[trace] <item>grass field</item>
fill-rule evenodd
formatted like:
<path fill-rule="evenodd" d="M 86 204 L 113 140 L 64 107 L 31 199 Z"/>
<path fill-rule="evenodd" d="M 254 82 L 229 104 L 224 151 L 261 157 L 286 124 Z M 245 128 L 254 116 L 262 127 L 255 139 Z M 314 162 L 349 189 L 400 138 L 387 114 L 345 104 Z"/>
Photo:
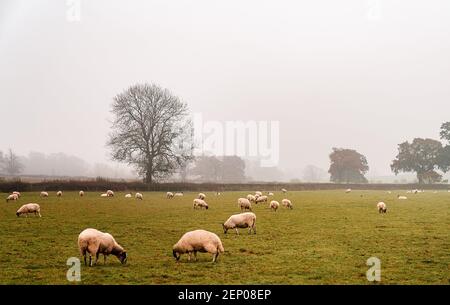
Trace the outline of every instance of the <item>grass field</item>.
<path fill-rule="evenodd" d="M 196 194 L 186 192 L 184 197 L 167 200 L 164 193 L 144 193 L 144 200 L 126 199 L 123 193 L 116 193 L 115 198 L 100 198 L 98 193 L 88 193 L 81 199 L 76 192 L 65 192 L 62 198 L 57 198 L 54 192 L 46 199 L 39 198 L 38 193 L 23 193 L 18 202 L 3 202 L 0 211 L 0 284 L 73 284 L 66 281 L 67 259 L 74 256 L 80 258 L 77 245 L 78 234 L 85 228 L 92 227 L 112 234 L 129 253 L 128 263 L 123 265 L 112 255 L 104 266 L 101 258 L 97 266 L 90 268 L 83 265 L 81 271 L 82 284 L 372 284 L 366 280 L 366 260 L 373 255 L 381 260 L 381 284 L 450 284 L 450 193 L 444 192 L 435 193 L 407 194 L 408 200 L 397 200 L 396 195 L 405 191 L 388 193 L 384 191 L 356 191 L 346 194 L 342 191 L 289 192 L 286 197 L 293 201 L 294 210 L 281 208 L 276 212 L 269 211 L 268 205 L 256 205 L 253 210 L 257 216 L 257 235 L 250 235 L 243 229 L 238 237 L 232 230 L 225 236 L 220 225 L 232 214 L 238 213 L 237 199 L 248 192 L 229 192 L 217 197 L 212 193 L 206 193 L 210 210 L 192 210 L 192 200 Z M 185 254 L 177 264 L 172 256 L 172 247 L 185 232 L 201 228 L 215 232 L 222 240 L 225 250 L 217 264 L 211 263 L 212 255 L 200 253 L 198 262 L 188 262 Z M 29 217 L 17 218 L 14 213 L 21 205 L 29 202 L 35 202 L 41 205 L 42 218 Z M 386 215 L 378 214 L 376 207 L 377 201 L 384 201 L 389 209 Z M 273 198 L 280 201 L 285 197 L 278 191 Z"/>

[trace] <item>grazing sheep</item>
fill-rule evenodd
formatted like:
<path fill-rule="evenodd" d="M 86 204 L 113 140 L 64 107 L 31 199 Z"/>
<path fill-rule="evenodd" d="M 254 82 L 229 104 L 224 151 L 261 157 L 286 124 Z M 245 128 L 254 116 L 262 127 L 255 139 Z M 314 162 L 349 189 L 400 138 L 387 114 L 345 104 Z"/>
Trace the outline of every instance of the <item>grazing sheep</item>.
<path fill-rule="evenodd" d="M 273 209 L 271 210 L 276 211 L 279 207 L 279 202 L 277 201 L 271 201 L 270 206 L 269 205 L 270 209 Z"/>
<path fill-rule="evenodd" d="M 251 211 L 252 209 L 250 201 L 246 198 L 239 198 L 238 201 L 238 207 L 242 210 L 240 211 L 244 210 L 248 210 L 247 209 Z"/>
<path fill-rule="evenodd" d="M 79 194 L 80 197 L 83 197 L 85 195 L 84 191 L 80 191 Z"/>
<path fill-rule="evenodd" d="M 266 196 L 260 196 L 257 198 L 256 199 L 255 203 L 257 204 L 261 202 L 267 203 L 268 199 L 268 197 Z"/>
<path fill-rule="evenodd" d="M 201 209 L 203 208 L 208 209 L 208 205 L 204 200 L 196 198 L 196 199 L 193 200 L 193 208 L 196 209 L 198 208 Z"/>
<path fill-rule="evenodd" d="M 391 191 L 387 191 L 388 195 L 389 194 L 393 193 Z"/>
<path fill-rule="evenodd" d="M 9 195 L 6 199 L 6 202 L 9 202 L 11 200 L 15 201 L 18 200 L 18 195 L 14 194 Z"/>
<path fill-rule="evenodd" d="M 290 200 L 288 199 L 283 199 L 282 201 L 282 205 L 287 208 L 292 209 L 293 209 L 293 206 Z"/>
<path fill-rule="evenodd" d="M 38 204 L 34 203 L 29 203 L 22 206 L 17 210 L 16 215 L 18 217 L 23 214 L 27 217 L 28 214 L 32 213 L 36 216 L 39 215 L 37 216 L 41 217 L 40 211 L 40 207 Z"/>
<path fill-rule="evenodd" d="M 132 198 L 132 196 L 129 192 L 129 194 L 127 194 L 126 193 L 125 198 Z"/>
<path fill-rule="evenodd" d="M 11 193 L 14 194 L 18 196 L 19 199 L 21 197 L 21 193 L 17 191 L 15 191 Z"/>
<path fill-rule="evenodd" d="M 140 193 L 136 193 L 135 196 L 136 200 L 137 199 L 143 200 L 143 195 Z"/>
<path fill-rule="evenodd" d="M 178 262 L 181 256 L 181 255 L 187 253 L 188 255 L 188 259 L 190 262 L 192 253 L 194 254 L 194 259 L 197 260 L 197 252 L 207 252 L 212 254 L 213 258 L 212 262 L 215 263 L 219 255 L 219 254 L 224 252 L 224 248 L 220 239 L 216 234 L 208 231 L 202 230 L 196 230 L 185 233 L 180 239 L 173 247 L 173 255 Z"/>
<path fill-rule="evenodd" d="M 204 193 L 199 193 L 197 198 L 203 200 L 207 197 L 206 196 Z"/>
<path fill-rule="evenodd" d="M 62 191 L 59 191 L 56 193 L 57 197 L 61 197 L 62 195 Z"/>
<path fill-rule="evenodd" d="M 287 193 L 287 190 L 283 188 L 281 190 L 283 193 Z"/>
<path fill-rule="evenodd" d="M 104 193 L 99 196 L 103 197 L 109 197 L 108 194 Z"/>
<path fill-rule="evenodd" d="M 262 192 L 258 191 L 257 192 L 256 190 L 255 195 L 262 196 Z"/>
<path fill-rule="evenodd" d="M 268 196 L 274 196 L 274 193 L 270 192 L 268 192 Z"/>
<path fill-rule="evenodd" d="M 377 204 L 377 208 L 380 214 L 381 213 L 385 213 L 387 212 L 387 208 L 385 203 L 384 202 L 380 202 Z"/>
<path fill-rule="evenodd" d="M 43 191 L 40 193 L 40 197 L 48 197 L 49 196 L 48 192 Z"/>
<path fill-rule="evenodd" d="M 408 198 L 405 196 L 398 195 L 397 198 L 401 200 L 405 200 Z"/>
<path fill-rule="evenodd" d="M 125 264 L 127 260 L 127 252 L 117 243 L 112 235 L 108 233 L 104 233 L 95 229 L 89 228 L 82 231 L 79 235 L 78 240 L 78 244 L 81 255 L 83 256 L 85 265 L 87 265 L 86 256 L 88 253 L 89 257 L 89 266 L 92 266 L 92 256 L 95 256 L 95 260 L 94 265 L 96 265 L 98 260 L 99 254 L 103 254 L 104 258 L 104 263 L 106 263 L 106 257 L 111 254 L 117 257 L 122 264 Z"/>
<path fill-rule="evenodd" d="M 171 192 L 167 192 L 166 194 L 166 198 L 170 199 L 174 197 L 174 194 Z"/>
<path fill-rule="evenodd" d="M 254 195 L 250 194 L 249 195 L 248 193 L 247 198 L 249 201 L 254 203 L 256 201 L 256 197 Z"/>
<path fill-rule="evenodd" d="M 183 192 L 178 192 L 174 194 L 175 197 L 179 197 L 184 196 Z"/>
<path fill-rule="evenodd" d="M 345 193 L 350 193 L 352 191 L 349 187 L 349 189 L 346 189 Z"/>
<path fill-rule="evenodd" d="M 216 196 L 220 196 L 221 194 L 221 192 L 216 192 Z"/>
<path fill-rule="evenodd" d="M 246 213 L 235 214 L 235 215 L 230 216 L 226 222 L 222 224 L 223 229 L 225 235 L 229 229 L 235 229 L 237 235 L 238 233 L 239 235 L 238 228 L 249 228 L 248 234 L 249 232 L 249 234 L 253 231 L 255 235 L 256 233 L 256 216 L 254 213 L 250 212 L 246 212 Z"/>
<path fill-rule="evenodd" d="M 107 193 L 108 197 L 114 197 L 114 192 L 111 190 L 107 190 L 106 195 Z"/>

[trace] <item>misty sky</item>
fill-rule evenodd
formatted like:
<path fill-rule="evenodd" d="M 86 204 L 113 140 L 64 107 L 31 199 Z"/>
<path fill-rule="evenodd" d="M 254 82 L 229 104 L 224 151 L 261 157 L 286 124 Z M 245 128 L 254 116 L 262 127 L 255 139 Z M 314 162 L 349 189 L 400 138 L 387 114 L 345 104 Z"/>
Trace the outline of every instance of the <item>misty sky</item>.
<path fill-rule="evenodd" d="M 438 138 L 440 123 L 450 120 L 450 1 L 372 0 L 336 1 L 223 1 L 113 1 L 81 0 L 81 21 L 68 22 L 66 1 L 46 1 L 0 0 L 0 149 L 12 148 L 19 154 L 26 155 L 29 151 L 62 152 L 78 156 L 89 162 L 106 162 L 109 154 L 105 144 L 109 130 L 110 104 L 114 96 L 136 82 L 153 82 L 169 89 L 189 105 L 191 112 L 201 112 L 207 120 L 280 120 L 280 168 L 294 173 L 310 163 L 328 170 L 331 147 L 353 148 L 367 156 L 372 175 L 391 175 L 389 164 L 396 154 L 398 143 L 417 137 Z"/>

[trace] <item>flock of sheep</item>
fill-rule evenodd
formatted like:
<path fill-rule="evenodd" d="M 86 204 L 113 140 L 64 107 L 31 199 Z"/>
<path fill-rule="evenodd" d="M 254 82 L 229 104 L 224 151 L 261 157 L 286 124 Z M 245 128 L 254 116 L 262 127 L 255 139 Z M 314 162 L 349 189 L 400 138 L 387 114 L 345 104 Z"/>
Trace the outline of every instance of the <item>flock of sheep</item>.
<path fill-rule="evenodd" d="M 97 263 L 99 255 L 103 254 L 105 263 L 107 255 L 115 255 L 123 265 L 127 260 L 127 253 L 122 246 L 117 243 L 112 235 L 90 228 L 81 232 L 78 238 L 78 244 L 80 252 L 84 259 L 85 264 L 91 266 Z M 206 252 L 213 255 L 213 262 L 216 262 L 218 255 L 224 252 L 224 248 L 220 239 L 215 233 L 203 230 L 196 230 L 185 233 L 173 247 L 173 255 L 178 262 L 182 254 L 188 254 L 189 262 L 193 253 L 195 261 L 197 252 Z M 252 204 L 267 203 L 268 197 L 275 195 L 269 191 L 266 196 L 259 191 L 254 194 L 249 194 L 244 198 L 238 198 L 237 203 L 242 213 L 231 215 L 222 225 L 224 234 L 233 229 L 239 235 L 238 228 L 248 228 L 248 234 L 252 233 L 256 234 L 256 216 L 252 211 Z M 32 214 L 41 217 L 40 206 L 36 203 L 29 203 L 20 207 L 15 214 L 18 216 Z M 208 205 L 206 201 L 206 195 L 200 192 L 197 197 L 193 201 L 193 209 L 208 209 Z M 21 196 L 20 192 L 14 191 L 6 198 L 6 202 L 13 201 L 17 201 Z M 387 207 L 384 202 L 378 202 L 377 207 L 379 213 L 387 213 Z M 285 198 L 281 202 L 284 207 L 288 209 L 293 209 L 293 204 L 289 199 Z M 167 199 L 184 196 L 183 192 L 172 193 L 167 191 L 166 196 Z M 279 201 L 271 200 L 269 206 L 272 211 L 276 211 L 280 206 Z M 114 193 L 111 189 L 99 196 L 103 197 L 114 197 Z M 134 197 L 142 201 L 143 197 L 142 193 L 136 193 Z M 40 193 L 40 197 L 49 197 L 49 193 L 44 191 Z M 406 192 L 417 194 L 425 191 L 421 190 L 414 190 Z M 406 196 L 397 195 L 398 200 L 407 200 Z M 62 190 L 56 193 L 57 198 L 63 196 Z M 124 198 L 133 198 L 132 193 L 127 193 Z M 84 191 L 80 191 L 78 196 L 82 197 L 85 195 Z M 344 193 L 350 193 L 352 189 L 347 189 Z M 287 189 L 282 189 L 282 193 L 287 193 Z M 89 265 L 87 262 L 87 256 L 89 256 Z M 216 195 L 221 195 L 217 191 Z"/>

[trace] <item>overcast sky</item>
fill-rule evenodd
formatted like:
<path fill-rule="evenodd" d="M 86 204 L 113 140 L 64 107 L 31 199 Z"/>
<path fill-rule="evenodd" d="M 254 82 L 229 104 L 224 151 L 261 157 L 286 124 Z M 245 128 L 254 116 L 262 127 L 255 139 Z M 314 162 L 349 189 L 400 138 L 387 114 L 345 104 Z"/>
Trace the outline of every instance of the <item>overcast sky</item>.
<path fill-rule="evenodd" d="M 311 163 L 327 170 L 329 163 L 328 155 L 333 147 L 353 148 L 366 155 L 373 175 L 391 174 L 389 164 L 396 154 L 398 143 L 417 137 L 438 138 L 440 123 L 450 120 L 450 1 L 374 0 L 334 1 L 279 1 L 243 0 L 141 1 L 81 0 L 80 22 L 72 22 L 67 18 L 68 7 L 65 1 L 23 0 L 0 0 L 0 149 L 12 148 L 25 156 L 29 151 L 60 152 L 76 155 L 90 162 L 104 162 L 108 160 L 108 151 L 104 144 L 109 131 L 110 103 L 116 94 L 136 82 L 153 82 L 169 89 L 189 105 L 191 112 L 201 112 L 206 120 L 280 120 L 280 168 L 295 171 Z"/>

